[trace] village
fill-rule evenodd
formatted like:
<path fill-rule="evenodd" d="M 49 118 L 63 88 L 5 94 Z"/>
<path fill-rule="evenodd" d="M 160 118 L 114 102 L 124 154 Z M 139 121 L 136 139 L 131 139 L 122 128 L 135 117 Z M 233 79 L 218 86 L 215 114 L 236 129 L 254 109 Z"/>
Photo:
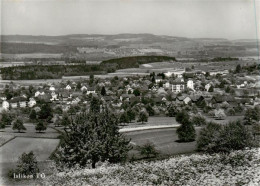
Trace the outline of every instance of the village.
<path fill-rule="evenodd" d="M 147 76 L 120 77 L 106 78 L 104 79 L 96 78 L 92 75 L 89 79 L 81 79 L 72 81 L 68 80 L 55 83 L 41 84 L 37 86 L 20 86 L 14 83 L 5 86 L 1 94 L 1 115 L 8 113 L 14 114 L 24 121 L 28 121 L 30 115 L 40 112 L 42 105 L 46 103 L 51 105 L 53 112 L 48 119 L 49 122 L 56 122 L 56 120 L 62 120 L 63 116 L 69 113 L 73 115 L 89 109 L 91 99 L 96 98 L 101 101 L 100 104 L 108 106 L 113 112 L 118 114 L 122 123 L 129 123 L 138 118 L 139 113 L 144 112 L 149 121 L 149 116 L 175 116 L 171 112 L 176 113 L 183 109 L 188 111 L 194 115 L 198 115 L 207 118 L 212 117 L 218 120 L 223 120 L 230 116 L 243 116 L 247 108 L 253 108 L 260 104 L 260 92 L 257 86 L 257 79 L 252 78 L 247 70 L 238 65 L 235 70 L 205 72 L 201 70 L 189 69 L 182 69 L 173 72 L 157 73 L 151 73 Z M 134 113 L 134 117 L 130 121 L 125 114 L 130 110 Z M 30 119 L 38 119 L 35 115 Z"/>

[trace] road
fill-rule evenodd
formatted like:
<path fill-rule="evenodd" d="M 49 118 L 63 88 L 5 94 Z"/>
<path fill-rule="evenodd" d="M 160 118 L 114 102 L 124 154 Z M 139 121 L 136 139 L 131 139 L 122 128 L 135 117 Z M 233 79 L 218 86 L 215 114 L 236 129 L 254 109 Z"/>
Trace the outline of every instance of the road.
<path fill-rule="evenodd" d="M 145 144 L 145 143 L 149 142 L 154 144 L 156 149 L 160 151 L 161 154 L 167 155 L 171 155 L 184 153 L 188 153 L 192 152 L 196 150 L 196 142 L 182 143 L 176 142 L 177 139 L 178 141 L 178 137 L 176 133 L 176 128 L 166 128 L 164 129 L 155 129 L 139 131 L 125 133 L 125 134 L 127 138 L 131 138 L 131 142 L 134 146 L 141 145 Z M 201 128 L 196 128 L 197 135 L 199 133 L 200 129 Z M 133 149 L 131 154 L 133 153 L 137 153 L 137 150 Z"/>

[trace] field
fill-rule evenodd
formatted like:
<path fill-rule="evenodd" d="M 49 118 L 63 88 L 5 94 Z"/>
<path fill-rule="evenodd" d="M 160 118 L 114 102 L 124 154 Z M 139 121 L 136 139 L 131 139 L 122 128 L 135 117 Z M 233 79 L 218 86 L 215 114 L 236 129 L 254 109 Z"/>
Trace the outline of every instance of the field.
<path fill-rule="evenodd" d="M 0 131 L 0 135 L 5 134 L 3 135 L 7 134 L 12 135 L 18 137 L 24 137 L 41 138 L 54 138 L 54 139 L 58 137 L 59 133 L 55 130 L 51 128 L 47 127 L 47 130 L 44 132 L 40 133 L 36 132 L 35 127 L 35 125 L 31 123 L 25 123 L 24 126 L 25 126 L 27 130 L 20 133 L 18 133 L 16 129 L 15 131 L 9 126 L 4 129 L 1 129 Z"/>
<path fill-rule="evenodd" d="M 141 122 L 135 122 L 123 125 L 122 124 L 122 128 L 133 128 L 144 127 L 155 126 L 174 125 L 178 126 L 180 124 L 176 122 L 175 117 L 149 117 L 148 120 L 149 121 L 142 124 Z"/>
<path fill-rule="evenodd" d="M 1 169 L 0 172 L 0 176 L 2 179 L 4 175 L 5 177 L 6 175 L 11 168 L 14 168 L 19 156 L 24 152 L 28 152 L 33 151 L 37 158 L 38 163 L 39 162 L 43 162 L 47 160 L 51 154 L 56 148 L 59 143 L 59 139 L 50 139 L 36 138 L 16 137 L 16 138 L 10 141 L 1 147 L 0 148 L 0 155 L 1 153 L 0 164 Z"/>
<path fill-rule="evenodd" d="M 62 54 L 60 53 L 55 54 L 51 53 L 36 53 L 20 54 L 3 54 L 3 52 L 0 56 L 3 58 L 19 59 L 30 58 L 61 58 L 62 56 Z"/>
<path fill-rule="evenodd" d="M 135 157 L 139 157 L 139 154 L 136 148 L 138 146 L 143 145 L 147 143 L 151 143 L 155 145 L 155 148 L 159 151 L 161 156 L 168 155 L 173 155 L 187 153 L 191 153 L 195 151 L 196 149 L 196 141 L 187 143 L 181 143 L 177 142 L 178 138 L 176 131 L 176 128 L 166 128 L 164 129 L 155 129 L 139 131 L 129 132 L 131 133 L 125 133 L 126 136 L 131 139 L 131 144 L 135 146 L 134 147 L 129 153 L 130 157 L 134 155 Z M 197 135 L 198 137 L 199 131 L 202 129 L 198 127 L 196 129 Z"/>

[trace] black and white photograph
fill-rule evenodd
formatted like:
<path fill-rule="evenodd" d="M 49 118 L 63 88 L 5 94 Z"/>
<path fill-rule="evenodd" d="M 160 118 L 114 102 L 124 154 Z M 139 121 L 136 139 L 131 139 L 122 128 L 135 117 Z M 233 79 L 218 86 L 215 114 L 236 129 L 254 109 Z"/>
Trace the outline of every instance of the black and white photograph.
<path fill-rule="evenodd" d="M 0 0 L 0 186 L 165 186 L 260 186 L 260 180 L 260 0 Z"/>

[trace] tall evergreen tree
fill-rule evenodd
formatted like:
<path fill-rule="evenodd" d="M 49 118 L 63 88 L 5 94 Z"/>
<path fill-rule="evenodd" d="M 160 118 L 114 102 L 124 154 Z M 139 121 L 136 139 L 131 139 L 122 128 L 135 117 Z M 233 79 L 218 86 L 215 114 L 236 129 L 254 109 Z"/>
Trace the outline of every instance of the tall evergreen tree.
<path fill-rule="evenodd" d="M 104 96 L 106 95 L 106 90 L 104 86 L 103 86 L 101 90 L 101 95 Z"/>

